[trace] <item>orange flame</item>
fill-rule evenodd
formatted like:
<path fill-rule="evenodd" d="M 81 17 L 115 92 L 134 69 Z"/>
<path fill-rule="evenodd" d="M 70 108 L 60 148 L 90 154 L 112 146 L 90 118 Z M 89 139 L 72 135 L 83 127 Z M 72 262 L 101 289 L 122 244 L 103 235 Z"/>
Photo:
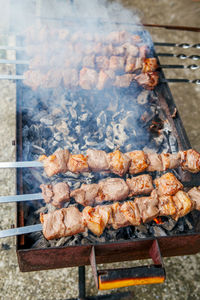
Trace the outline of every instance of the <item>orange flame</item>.
<path fill-rule="evenodd" d="M 157 217 L 159 218 L 155 218 L 153 219 L 156 224 L 163 224 L 164 223 L 161 218 L 162 217 Z"/>

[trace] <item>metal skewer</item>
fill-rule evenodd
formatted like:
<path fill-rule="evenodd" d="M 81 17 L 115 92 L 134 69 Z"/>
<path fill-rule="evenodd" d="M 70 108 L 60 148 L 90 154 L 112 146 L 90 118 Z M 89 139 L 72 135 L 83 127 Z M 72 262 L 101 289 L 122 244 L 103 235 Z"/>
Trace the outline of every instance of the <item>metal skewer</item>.
<path fill-rule="evenodd" d="M 7 237 L 20 235 L 25 234 L 31 233 L 39 231 L 42 231 L 42 224 L 35 224 L 37 225 L 32 225 L 21 227 L 4 230 L 1 230 L 0 233 L 0 238 L 4 238 Z"/>
<path fill-rule="evenodd" d="M 31 194 L 16 195 L 10 196 L 0 196 L 0 203 L 5 203 L 18 202 L 29 201 L 38 200 L 42 200 L 43 198 L 42 193 L 35 193 Z"/>
<path fill-rule="evenodd" d="M 181 44 L 176 43 L 172 43 L 158 42 L 154 42 L 154 45 L 157 46 L 175 47 L 183 48 L 184 49 L 193 48 L 200 49 L 200 43 L 196 44 L 181 43 Z"/>
<path fill-rule="evenodd" d="M 37 161 L 18 161 L 16 162 L 0 162 L 0 168 L 26 168 L 39 167 L 43 167 L 43 164 L 41 162 Z"/>
<path fill-rule="evenodd" d="M 183 60 L 184 59 L 200 60 L 200 56 L 198 55 L 193 55 L 189 56 L 184 54 L 180 54 L 166 53 L 157 53 L 157 56 L 164 57 L 175 57 Z"/>

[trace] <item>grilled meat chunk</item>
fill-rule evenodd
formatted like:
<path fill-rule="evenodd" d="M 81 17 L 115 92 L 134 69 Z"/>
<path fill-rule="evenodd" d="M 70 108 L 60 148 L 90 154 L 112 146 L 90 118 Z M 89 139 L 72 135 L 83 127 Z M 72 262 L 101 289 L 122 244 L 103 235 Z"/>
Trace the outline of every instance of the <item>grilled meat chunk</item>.
<path fill-rule="evenodd" d="M 110 59 L 109 64 L 109 68 L 114 71 L 119 71 L 124 69 L 125 59 L 124 57 L 116 56 L 111 56 Z"/>
<path fill-rule="evenodd" d="M 80 70 L 80 78 L 79 83 L 81 87 L 82 88 L 88 90 L 92 89 L 92 88 L 96 87 L 97 82 L 98 80 L 98 76 L 97 72 L 93 69 L 87 68 L 85 67 Z"/>
<path fill-rule="evenodd" d="M 131 225 L 136 226 L 140 225 L 141 223 L 141 219 L 139 211 L 137 204 L 132 201 L 127 201 L 122 204 L 120 209 L 123 213 L 126 219 Z"/>
<path fill-rule="evenodd" d="M 142 73 L 136 76 L 135 75 L 135 79 L 138 83 L 140 85 L 147 89 L 151 90 L 155 88 L 154 87 L 158 84 L 159 77 L 157 72 L 150 72 L 146 73 Z"/>
<path fill-rule="evenodd" d="M 190 198 L 194 204 L 194 208 L 197 208 L 195 209 L 200 210 L 200 186 L 198 187 L 194 187 L 188 191 L 188 194 Z"/>
<path fill-rule="evenodd" d="M 87 161 L 87 157 L 86 157 L 82 154 L 76 154 L 74 155 L 70 154 L 67 166 L 69 171 L 71 171 L 73 173 L 77 173 L 88 172 L 89 170 L 88 164 Z"/>
<path fill-rule="evenodd" d="M 193 204 L 192 200 L 191 200 L 186 192 L 180 190 L 173 196 L 173 200 L 176 206 L 176 212 L 173 216 L 174 219 L 177 220 L 178 220 L 178 218 L 182 217 L 190 212 L 193 208 Z"/>
<path fill-rule="evenodd" d="M 129 55 L 126 60 L 125 65 L 125 72 L 134 72 L 136 63 L 136 58 L 130 55 Z"/>
<path fill-rule="evenodd" d="M 127 56 L 131 56 L 136 57 L 138 55 L 139 51 L 138 47 L 137 46 L 132 44 L 128 42 L 127 41 L 124 45 L 123 43 L 123 47 L 126 49 L 126 54 Z"/>
<path fill-rule="evenodd" d="M 101 69 L 98 75 L 98 79 L 97 86 L 96 86 L 98 90 L 101 90 L 109 85 L 110 79 L 110 78 L 106 72 L 102 70 Z"/>
<path fill-rule="evenodd" d="M 96 62 L 98 69 L 103 70 L 105 70 L 109 68 L 109 59 L 105 56 L 97 56 L 96 58 Z"/>
<path fill-rule="evenodd" d="M 107 158 L 107 153 L 106 155 L 105 151 L 92 149 L 88 149 L 86 152 L 88 165 L 90 170 L 94 171 L 96 172 L 109 170 L 109 164 Z"/>
<path fill-rule="evenodd" d="M 132 174 L 137 174 L 142 172 L 145 171 L 148 166 L 147 159 L 147 155 L 142 151 L 139 150 L 137 151 L 138 150 L 126 153 L 127 156 L 131 159 L 131 163 L 129 169 L 129 173 Z"/>
<path fill-rule="evenodd" d="M 83 58 L 82 66 L 85 67 L 94 68 L 95 66 L 95 55 L 88 55 Z"/>
<path fill-rule="evenodd" d="M 45 75 L 40 72 L 41 71 L 35 70 L 29 70 L 25 72 L 24 73 L 24 79 L 23 81 L 25 85 L 30 86 L 33 90 L 37 90 L 39 87 L 40 86 L 42 85 L 45 80 Z"/>
<path fill-rule="evenodd" d="M 46 173 L 49 177 L 59 173 L 63 173 L 67 172 L 68 168 L 67 165 L 69 158 L 69 151 L 66 149 L 58 149 L 53 153 L 55 154 L 51 155 L 48 157 L 44 155 L 40 156 L 39 160 L 43 162 L 44 166 L 44 169 Z"/>
<path fill-rule="evenodd" d="M 134 75 L 132 74 L 124 74 L 126 75 L 116 76 L 115 83 L 114 81 L 113 85 L 118 87 L 121 88 L 129 87 L 134 77 Z"/>
<path fill-rule="evenodd" d="M 176 212 L 176 206 L 173 200 L 173 197 L 171 196 L 162 196 L 160 197 L 159 198 L 159 206 L 158 204 L 159 212 L 159 216 L 171 216 L 175 214 Z"/>
<path fill-rule="evenodd" d="M 62 75 L 62 70 L 58 69 L 54 69 L 52 73 L 52 70 L 49 70 L 46 75 L 45 75 L 43 80 L 41 84 L 41 87 L 46 88 L 55 88 L 59 87 L 60 83 L 61 83 Z"/>
<path fill-rule="evenodd" d="M 120 176 L 122 176 L 128 171 L 130 164 L 131 161 L 129 157 L 122 153 L 118 150 L 115 151 L 111 153 L 107 154 L 108 162 L 109 160 L 109 167 L 110 171 L 111 171 L 116 174 Z"/>
<path fill-rule="evenodd" d="M 42 191 L 42 195 L 45 202 L 46 203 L 50 203 L 52 200 L 53 194 L 52 185 L 48 184 L 49 185 L 41 184 L 40 187 Z"/>
<path fill-rule="evenodd" d="M 152 72 L 156 71 L 156 70 L 158 67 L 157 59 L 155 58 L 145 58 L 143 62 L 143 66 L 142 71 L 144 73 Z"/>
<path fill-rule="evenodd" d="M 54 194 L 52 198 L 52 205 L 54 205 L 56 207 L 61 208 L 64 203 L 70 201 L 70 192 L 69 185 L 65 182 L 60 182 L 54 185 L 53 186 L 53 194 Z"/>
<path fill-rule="evenodd" d="M 77 87 L 79 83 L 78 73 L 76 69 L 74 68 L 72 69 L 65 69 L 62 74 L 64 86 L 67 88 L 70 88 Z"/>
<path fill-rule="evenodd" d="M 147 195 L 151 193 L 153 189 L 153 185 L 152 178 L 150 175 L 146 174 L 135 177 L 132 177 L 130 180 L 129 177 L 126 181 L 127 184 L 129 188 L 129 197 L 135 196 L 141 194 Z"/>
<path fill-rule="evenodd" d="M 98 206 L 94 208 L 89 206 L 88 206 L 83 210 L 82 214 L 83 214 L 84 221 L 87 225 L 88 229 L 90 229 L 95 235 L 100 236 L 103 232 L 108 222 L 110 215 L 110 211 L 109 209 L 103 210 L 99 207 Z"/>
<path fill-rule="evenodd" d="M 160 154 L 163 166 L 163 170 L 166 171 L 164 170 L 176 168 L 180 165 L 180 162 L 181 156 L 179 152 L 177 153 L 172 154 L 168 153 L 162 153 Z"/>
<path fill-rule="evenodd" d="M 168 172 L 169 173 L 167 173 L 163 175 L 159 178 L 155 179 L 154 182 L 156 186 L 158 193 L 159 196 L 166 195 L 175 195 L 179 190 L 183 189 L 183 185 L 182 184 L 173 174 Z"/>
<path fill-rule="evenodd" d="M 147 153 L 147 158 L 148 164 L 147 171 L 151 171 L 149 172 L 156 171 L 163 171 L 163 166 L 160 154 L 154 153 Z"/>
<path fill-rule="evenodd" d="M 40 217 L 41 223 L 43 223 L 43 233 L 46 239 L 51 240 L 60 238 L 64 236 L 70 236 L 85 231 L 85 224 L 82 215 L 76 207 L 71 206 L 67 208 L 63 208 L 47 214 L 41 214 Z"/>
<path fill-rule="evenodd" d="M 158 204 L 159 206 L 158 197 L 156 191 L 152 191 L 152 192 L 150 197 L 146 197 L 136 198 L 135 199 L 134 203 L 138 206 L 141 218 L 144 223 L 152 220 L 158 216 L 159 215 L 159 211 Z"/>
<path fill-rule="evenodd" d="M 129 193 L 129 189 L 128 186 L 124 180 L 119 178 L 110 178 L 100 181 L 99 186 L 99 192 L 95 200 L 97 201 L 95 202 L 112 201 L 118 201 L 123 200 L 127 198 Z"/>
<path fill-rule="evenodd" d="M 111 32 L 109 35 L 108 33 L 107 40 L 108 41 L 114 44 L 120 44 L 126 42 L 130 36 L 130 34 L 126 31 L 115 31 Z"/>
<path fill-rule="evenodd" d="M 46 203 L 50 203 L 56 207 L 61 208 L 63 204 L 63 203 L 71 201 L 70 200 L 70 190 L 68 184 L 65 182 L 60 182 L 54 185 L 47 185 L 43 184 L 39 186 L 42 190 L 42 194 L 43 198 Z"/>
<path fill-rule="evenodd" d="M 80 188 L 75 190 L 71 192 L 70 196 L 74 198 L 76 202 L 84 206 L 90 205 L 94 205 L 95 201 L 96 196 L 97 197 L 99 189 L 99 185 L 97 184 L 82 184 Z"/>
<path fill-rule="evenodd" d="M 117 228 L 125 227 L 132 224 L 130 224 L 130 223 L 125 216 L 122 210 L 122 206 L 121 204 L 117 202 L 112 205 L 112 218 L 110 220 L 111 224 L 114 229 L 119 229 Z"/>
<path fill-rule="evenodd" d="M 196 151 L 192 149 L 190 149 L 186 151 L 180 151 L 181 157 L 181 165 L 183 170 L 187 170 L 193 173 L 196 173 L 200 171 L 200 154 Z"/>

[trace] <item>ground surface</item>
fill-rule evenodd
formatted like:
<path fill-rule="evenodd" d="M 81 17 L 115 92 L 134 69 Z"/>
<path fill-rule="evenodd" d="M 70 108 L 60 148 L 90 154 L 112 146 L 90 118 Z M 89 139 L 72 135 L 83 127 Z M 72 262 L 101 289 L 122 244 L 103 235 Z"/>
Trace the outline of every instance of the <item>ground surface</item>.
<path fill-rule="evenodd" d="M 28 299 L 39 300 L 64 299 L 77 296 L 77 269 L 75 268 L 27 273 L 22 273 L 19 271 L 15 249 L 15 238 L 8 238 L 0 241 L 0 299 L 19 300 Z M 200 254 L 195 255 L 171 258 L 164 258 L 167 276 L 166 282 L 162 285 L 148 286 L 140 286 L 129 289 L 135 291 L 135 300 L 143 299 L 148 300 L 152 299 L 175 300 L 196 300 L 200 299 L 200 286 L 199 282 L 200 264 Z M 180 1 L 156 0 L 140 1 L 133 0 L 129 1 L 120 1 L 130 10 L 137 10 L 141 18 L 143 23 L 152 23 L 196 26 L 200 27 L 200 1 L 184 0 Z M 199 100 L 200 87 L 190 84 L 171 84 L 170 87 L 181 116 L 189 138 L 193 147 L 200 151 L 200 141 L 199 137 L 200 125 L 199 119 L 200 109 Z M 15 83 L 8 81 L 0 81 L 0 101 L 1 105 L 0 114 L 0 161 L 11 161 L 15 159 L 15 147 L 11 145 L 15 137 Z M 161 30 L 150 30 L 154 41 L 200 43 L 200 34 L 190 32 Z M 0 195 L 15 194 L 15 172 L 10 170 L 4 171 L 0 170 Z M 14 205 L 1 205 L 0 214 L 0 229 L 9 228 L 14 222 L 14 216 L 15 214 Z M 9 1 L 0 1 L 1 11 L 0 32 L 7 30 L 9 11 Z M 166 77 L 192 78 L 200 78 L 200 72 L 184 70 L 183 73 L 171 71 L 166 72 Z M 89 295 L 97 293 L 93 281 L 90 268 L 87 268 L 87 290 Z M 196 54 L 200 55 L 199 50 L 183 50 L 178 48 L 175 53 Z M 0 66 L 0 74 L 14 72 L 14 68 L 10 67 Z M 181 63 L 176 59 L 161 60 L 161 63 Z M 188 65 L 196 62 L 189 60 L 182 62 Z M 1 44 L 8 42 L 1 35 Z M 174 49 L 163 48 L 158 51 L 170 51 Z M 12 58 L 12 54 L 7 52 L 7 58 Z M 8 43 L 12 44 L 13 40 L 11 36 Z M 136 264 L 128 263 L 128 266 Z M 41 3 L 47 1 L 37 1 Z"/>

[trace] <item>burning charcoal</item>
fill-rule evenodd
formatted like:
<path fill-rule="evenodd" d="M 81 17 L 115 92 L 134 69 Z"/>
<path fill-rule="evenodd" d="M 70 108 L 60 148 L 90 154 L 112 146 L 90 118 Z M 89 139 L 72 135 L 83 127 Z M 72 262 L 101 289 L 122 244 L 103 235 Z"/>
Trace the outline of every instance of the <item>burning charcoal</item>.
<path fill-rule="evenodd" d="M 34 240 L 36 240 L 36 241 L 32 246 L 32 248 L 46 248 L 50 246 L 49 240 L 48 242 L 44 237 L 42 233 L 38 233 L 40 234 L 35 235 L 37 234 L 31 234 L 31 238 Z"/>
<path fill-rule="evenodd" d="M 138 104 L 143 105 L 147 103 L 148 103 L 149 91 L 142 91 L 137 98 L 137 100 Z"/>
<path fill-rule="evenodd" d="M 141 238 L 145 238 L 149 236 L 149 235 L 148 231 L 147 226 L 140 224 L 142 225 L 136 226 L 135 227 L 135 233 L 136 237 Z"/>
<path fill-rule="evenodd" d="M 51 119 L 47 119 L 49 118 L 45 119 L 47 118 L 42 118 L 41 117 L 40 122 L 43 123 L 48 126 L 52 126 L 53 124 L 53 120 Z"/>
<path fill-rule="evenodd" d="M 176 225 L 177 222 L 173 219 L 170 217 L 162 223 L 161 226 L 162 227 L 167 231 L 172 231 Z"/>
<path fill-rule="evenodd" d="M 159 226 L 151 226 L 150 231 L 154 236 L 158 237 L 163 236 L 167 236 L 167 235 L 164 229 L 163 229 Z"/>

